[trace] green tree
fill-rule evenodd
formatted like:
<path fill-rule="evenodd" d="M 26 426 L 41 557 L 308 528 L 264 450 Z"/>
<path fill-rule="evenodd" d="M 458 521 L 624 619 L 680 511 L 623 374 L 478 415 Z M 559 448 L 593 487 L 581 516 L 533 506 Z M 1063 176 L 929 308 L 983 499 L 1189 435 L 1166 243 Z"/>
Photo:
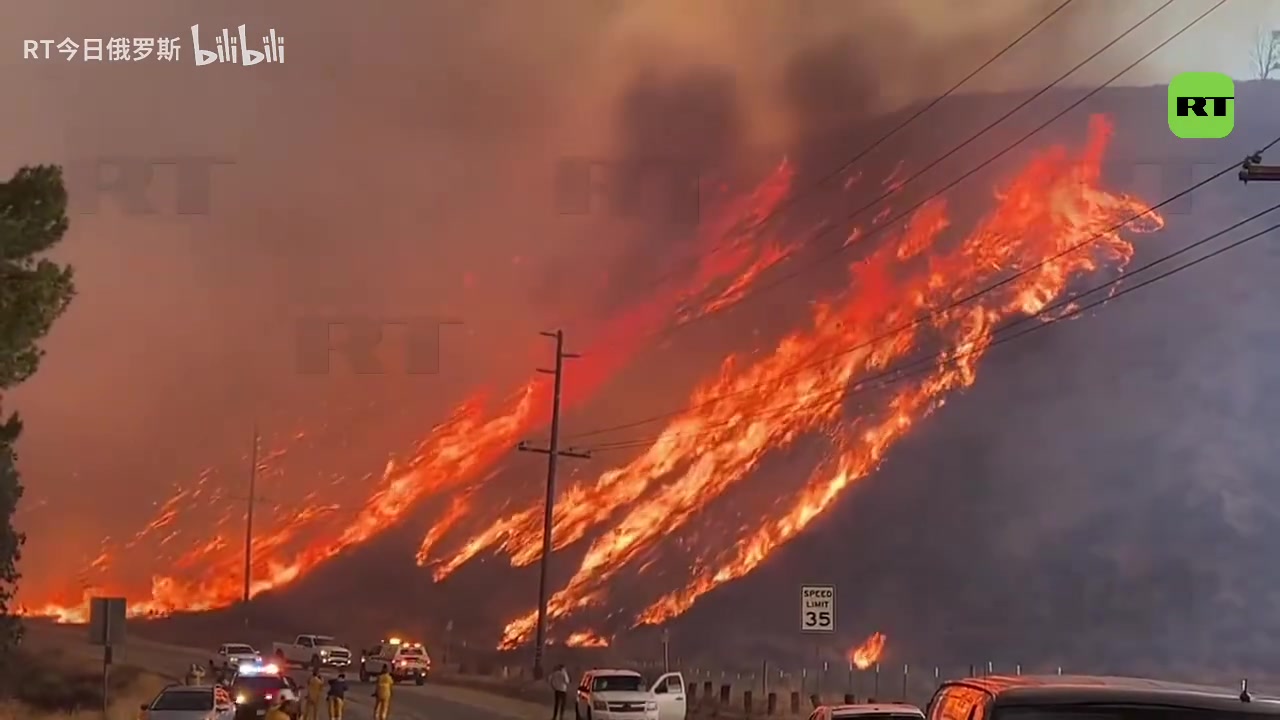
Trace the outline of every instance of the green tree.
<path fill-rule="evenodd" d="M 22 167 L 10 180 L 0 183 L 0 402 L 5 391 L 30 377 L 35 372 L 43 353 L 38 344 L 66 309 L 75 293 L 71 268 L 40 257 L 62 239 L 68 227 L 67 196 L 60 167 L 55 166 Z M 23 427 L 16 413 L 5 417 L 0 403 L 0 652 L 13 647 L 21 638 L 21 626 L 10 607 L 20 578 L 18 567 L 25 536 L 14 528 L 13 519 L 23 492 L 17 468 L 16 442 Z"/>

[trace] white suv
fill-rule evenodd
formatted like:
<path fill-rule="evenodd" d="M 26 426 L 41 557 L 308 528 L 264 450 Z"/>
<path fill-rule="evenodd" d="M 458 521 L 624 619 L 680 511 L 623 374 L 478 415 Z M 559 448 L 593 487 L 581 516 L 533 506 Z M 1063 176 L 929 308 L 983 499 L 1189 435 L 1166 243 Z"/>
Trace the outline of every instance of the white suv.
<path fill-rule="evenodd" d="M 638 672 L 628 670 L 594 669 L 585 673 L 578 686 L 575 705 L 575 717 L 579 720 L 685 720 L 687 705 L 684 679 L 680 672 L 663 674 L 650 686 Z"/>

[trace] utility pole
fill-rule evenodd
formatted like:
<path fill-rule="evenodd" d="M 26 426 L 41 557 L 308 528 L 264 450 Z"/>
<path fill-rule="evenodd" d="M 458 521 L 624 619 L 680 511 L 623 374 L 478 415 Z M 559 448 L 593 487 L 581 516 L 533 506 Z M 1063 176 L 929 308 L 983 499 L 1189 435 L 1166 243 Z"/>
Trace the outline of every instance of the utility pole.
<path fill-rule="evenodd" d="M 253 539 L 254 535 L 253 526 L 255 503 L 266 499 L 256 495 L 256 478 L 259 462 L 259 455 L 260 437 L 256 421 L 253 427 L 253 441 L 250 458 L 249 487 L 248 497 L 244 498 L 247 504 L 244 555 L 242 608 L 244 625 L 248 628 L 250 621 L 250 598 L 252 578 Z"/>
<path fill-rule="evenodd" d="M 253 435 L 250 466 L 249 485 L 247 501 L 245 550 L 244 555 L 243 599 L 245 614 L 244 621 L 247 629 L 249 622 L 249 610 L 252 570 L 253 519 L 256 494 L 256 478 L 258 462 L 259 436 L 256 421 L 253 428 Z"/>
<path fill-rule="evenodd" d="M 1256 182 L 1273 182 L 1280 181 L 1280 166 L 1274 165 L 1262 165 L 1262 152 L 1257 152 L 1245 159 L 1238 177 L 1243 183 L 1247 184 L 1251 181 Z"/>
<path fill-rule="evenodd" d="M 564 334 L 561 329 L 554 332 L 541 332 L 543 336 L 554 338 L 556 342 L 556 352 L 554 370 L 539 368 L 537 372 L 554 375 L 554 380 L 549 445 L 546 449 L 532 446 L 525 440 L 517 446 L 517 451 L 542 453 L 548 455 L 548 462 L 542 544 L 542 555 L 540 561 L 538 610 L 533 671 L 535 679 L 543 678 L 543 657 L 546 639 L 548 594 L 547 589 L 549 560 L 553 547 L 552 536 L 557 462 L 560 457 L 590 459 L 590 453 L 559 449 L 559 428 L 563 367 L 563 360 L 581 356 L 564 352 Z"/>

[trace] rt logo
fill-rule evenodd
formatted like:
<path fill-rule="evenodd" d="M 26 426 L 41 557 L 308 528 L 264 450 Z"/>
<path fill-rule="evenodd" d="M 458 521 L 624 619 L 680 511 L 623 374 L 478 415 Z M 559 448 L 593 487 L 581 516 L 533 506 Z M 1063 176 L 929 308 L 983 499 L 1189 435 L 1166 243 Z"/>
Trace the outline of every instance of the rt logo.
<path fill-rule="evenodd" d="M 1207 72 L 1186 72 L 1175 76 L 1168 86 L 1168 120 L 1170 129 L 1177 138 L 1196 139 L 1224 138 L 1230 135 L 1234 128 L 1235 111 L 1234 82 L 1226 74 Z"/>

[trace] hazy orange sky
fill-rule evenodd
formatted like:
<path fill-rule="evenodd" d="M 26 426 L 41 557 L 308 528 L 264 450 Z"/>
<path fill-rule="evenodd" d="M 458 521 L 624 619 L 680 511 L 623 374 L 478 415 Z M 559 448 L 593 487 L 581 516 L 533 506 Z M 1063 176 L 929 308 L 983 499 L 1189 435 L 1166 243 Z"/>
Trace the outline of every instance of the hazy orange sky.
<path fill-rule="evenodd" d="M 125 216 L 112 207 L 88 216 L 72 197 L 72 228 L 58 254 L 76 267 L 80 295 L 44 345 L 49 353 L 38 375 L 11 396 L 29 426 L 19 447 L 27 492 L 19 521 L 30 537 L 23 566 L 29 595 L 63 583 L 95 555 L 102 537 L 132 534 L 174 486 L 215 465 L 236 479 L 255 418 L 272 441 L 306 430 L 319 438 L 305 462 L 312 470 L 270 490 L 283 503 L 337 474 L 373 471 L 437 420 L 443 408 L 483 382 L 502 387 L 545 357 L 536 330 L 555 325 L 589 332 L 595 287 L 581 280 L 612 268 L 636 232 L 622 221 L 560 217 L 550 199 L 552 168 L 561 155 L 610 155 L 621 143 L 619 96 L 642 70 L 662 76 L 713 66 L 732 76 L 739 147 L 784 146 L 797 130 L 781 95 L 796 54 L 842 38 L 852 38 L 848 87 L 817 86 L 838 113 L 890 107 L 945 89 L 1057 3 L 1034 0 L 970 3 L 882 0 L 661 2 L 396 0 L 371 6 L 333 2 L 226 3 L 51 0 L 21 5 L 0 29 L 0 75 L 9 97 L 0 169 L 108 155 L 218 155 L 236 163 L 215 171 L 209 216 Z M 437 376 L 301 377 L 294 370 L 293 323 L 308 314 L 449 315 L 465 322 L 442 343 L 442 372 Z M 1158 4 L 1155 0 L 1078 0 L 1057 24 L 992 68 L 973 89 L 1028 87 L 1051 79 Z M 1126 79 L 1129 84 L 1160 83 L 1182 70 L 1219 70 L 1246 77 L 1254 30 L 1280 23 L 1280 2 L 1232 0 L 1212 18 Z M 100 63 L 21 60 L 23 39 L 182 37 L 181 62 Z M 198 22 L 207 31 L 245 23 L 258 34 L 272 27 L 287 40 L 284 66 L 193 67 L 188 27 Z M 1096 84 L 1211 4 L 1208 0 L 1182 0 L 1073 82 Z M 155 186 L 161 207 L 171 208 L 174 176 L 161 170 Z"/>

